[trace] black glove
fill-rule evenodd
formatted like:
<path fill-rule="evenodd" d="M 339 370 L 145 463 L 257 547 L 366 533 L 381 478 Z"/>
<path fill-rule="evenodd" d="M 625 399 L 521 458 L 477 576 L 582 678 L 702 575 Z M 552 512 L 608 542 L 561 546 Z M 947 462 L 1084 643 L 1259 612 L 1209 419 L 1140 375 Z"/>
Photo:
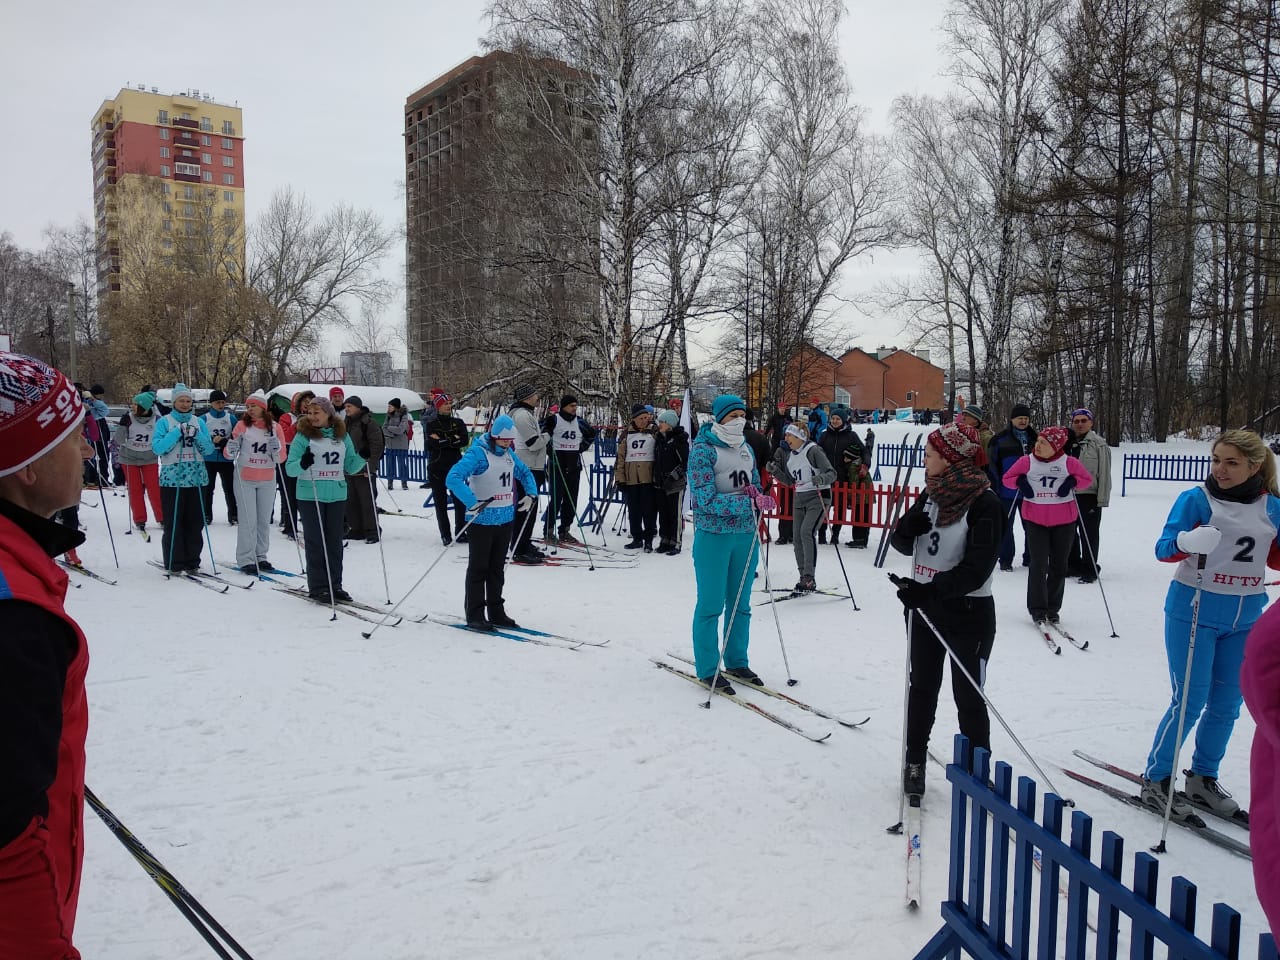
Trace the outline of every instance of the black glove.
<path fill-rule="evenodd" d="M 370 457 L 370 450 L 368 446 L 362 446 L 358 451 L 359 456 L 367 461 Z"/>
<path fill-rule="evenodd" d="M 925 535 L 934 527 L 927 513 L 922 510 L 910 510 L 899 523 L 897 530 L 899 534 L 915 538 Z"/>
<path fill-rule="evenodd" d="M 305 470 L 311 467 L 315 460 L 312 450 L 308 447 L 304 452 L 300 458 L 300 466 Z"/>
<path fill-rule="evenodd" d="M 929 602 L 933 595 L 932 584 L 924 583 L 911 579 L 898 578 L 894 581 L 897 585 L 897 595 L 904 608 L 911 610 L 917 609 Z"/>
<path fill-rule="evenodd" d="M 1073 491 L 1077 484 L 1076 478 L 1072 476 L 1068 476 L 1058 487 L 1057 492 L 1058 497 L 1063 498 L 1067 498 Z"/>
<path fill-rule="evenodd" d="M 1035 499 L 1035 491 L 1025 474 L 1017 478 L 1016 484 L 1017 490 L 1021 492 L 1025 499 Z"/>

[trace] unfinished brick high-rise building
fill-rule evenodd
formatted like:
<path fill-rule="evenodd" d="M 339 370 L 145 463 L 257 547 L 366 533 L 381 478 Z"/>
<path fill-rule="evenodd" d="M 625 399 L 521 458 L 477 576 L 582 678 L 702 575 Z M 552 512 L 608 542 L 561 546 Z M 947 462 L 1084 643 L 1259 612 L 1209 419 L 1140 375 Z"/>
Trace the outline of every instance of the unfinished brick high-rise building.
<path fill-rule="evenodd" d="M 529 365 L 522 351 L 541 347 L 569 355 L 585 375 L 589 363 L 574 332 L 583 330 L 597 308 L 598 229 L 589 156 L 594 147 L 595 125 L 581 105 L 581 77 L 563 62 L 542 60 L 532 62 L 501 50 L 469 59 L 412 93 L 405 102 L 407 328 L 410 383 L 421 392 L 438 385 L 452 394 L 464 394 Z M 544 117 L 557 117 L 550 127 Z"/>

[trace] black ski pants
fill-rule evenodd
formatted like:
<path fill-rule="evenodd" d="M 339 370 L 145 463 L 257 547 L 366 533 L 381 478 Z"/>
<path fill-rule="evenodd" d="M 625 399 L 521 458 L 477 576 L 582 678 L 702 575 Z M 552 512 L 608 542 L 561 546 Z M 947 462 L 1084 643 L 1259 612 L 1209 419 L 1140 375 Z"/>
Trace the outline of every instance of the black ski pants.
<path fill-rule="evenodd" d="M 660 541 L 664 544 L 679 545 L 681 541 L 680 510 L 684 494 L 683 490 L 672 493 L 666 493 L 657 488 L 658 508 L 658 525 Z"/>
<path fill-rule="evenodd" d="M 376 475 L 369 471 L 347 477 L 346 525 L 348 538 L 361 540 L 378 539 L 379 533 L 374 494 L 376 487 Z"/>
<path fill-rule="evenodd" d="M 533 498 L 533 503 L 528 510 L 517 510 L 514 519 L 516 541 L 515 554 L 518 555 L 532 549 L 532 539 L 539 502 L 539 490 L 545 481 L 546 473 L 543 469 L 531 469 L 536 485 L 534 490 L 525 490 L 521 484 L 517 483 L 517 501 L 524 496 L 529 496 Z"/>
<path fill-rule="evenodd" d="M 202 489 L 205 517 L 212 520 L 212 510 L 215 480 L 220 480 L 227 512 L 228 522 L 238 522 L 238 509 L 234 489 L 234 478 L 235 464 L 230 461 L 206 461 L 205 465 L 208 475 L 208 482 Z"/>
<path fill-rule="evenodd" d="M 282 505 L 282 529 L 288 535 L 296 537 L 298 512 L 297 497 L 297 478 L 289 475 L 281 468 L 276 470 L 277 486 L 281 493 Z"/>
<path fill-rule="evenodd" d="M 1034 620 L 1060 613 L 1063 600 L 1068 558 L 1074 538 L 1076 524 L 1047 526 L 1024 520 L 1027 549 L 1030 558 L 1027 591 L 1027 608 Z"/>
<path fill-rule="evenodd" d="M 329 595 L 331 583 L 334 590 L 341 589 L 343 581 L 343 531 L 346 508 L 346 501 L 326 502 L 304 500 L 297 504 L 303 528 L 308 592 L 312 594 Z M 349 483 L 356 478 L 348 478 Z"/>
<path fill-rule="evenodd" d="M 503 595 L 506 555 L 512 532 L 512 522 L 498 525 L 487 525 L 472 523 L 468 530 L 468 564 L 466 574 L 464 606 L 466 619 L 473 622 L 485 619 L 486 610 L 494 617 L 505 613 Z"/>
<path fill-rule="evenodd" d="M 449 503 L 451 496 L 446 483 L 447 471 L 429 472 L 429 480 L 435 513 L 442 542 L 449 543 L 465 526 L 465 508 L 455 497 L 453 501 L 453 526 L 451 532 Z"/>
<path fill-rule="evenodd" d="M 652 543 L 656 530 L 659 490 L 651 484 L 641 483 L 625 485 L 624 489 L 627 504 L 631 537 L 633 542 Z"/>
<path fill-rule="evenodd" d="M 1080 533 L 1080 524 L 1077 525 L 1071 554 L 1068 563 L 1069 569 L 1085 577 L 1096 578 L 1097 572 L 1096 561 L 1099 555 L 1099 538 L 1102 507 L 1098 506 L 1096 494 L 1076 494 L 1076 499 L 1087 541 L 1082 540 Z"/>
<path fill-rule="evenodd" d="M 176 571 L 196 569 L 200 564 L 203 547 L 204 522 L 202 488 L 160 486 L 163 514 L 162 556 L 165 566 Z"/>
<path fill-rule="evenodd" d="M 945 661 L 949 659 L 945 649 L 923 619 L 908 612 L 908 622 L 911 626 L 910 653 L 911 670 L 907 710 L 906 763 L 925 763 L 931 732 L 935 721 Z M 924 611 L 950 645 L 960 661 L 979 684 L 985 684 L 986 667 L 994 644 L 996 620 L 994 602 L 991 597 L 962 597 L 929 604 Z M 954 662 L 951 666 L 952 690 L 957 709 L 959 729 L 975 747 L 990 749 L 990 720 L 985 702 Z"/>
<path fill-rule="evenodd" d="M 580 462 L 576 454 L 563 455 L 553 452 L 548 465 L 548 482 L 550 497 L 550 506 L 547 513 L 544 526 L 547 540 L 557 533 L 564 534 L 570 533 L 575 520 L 581 477 Z"/>

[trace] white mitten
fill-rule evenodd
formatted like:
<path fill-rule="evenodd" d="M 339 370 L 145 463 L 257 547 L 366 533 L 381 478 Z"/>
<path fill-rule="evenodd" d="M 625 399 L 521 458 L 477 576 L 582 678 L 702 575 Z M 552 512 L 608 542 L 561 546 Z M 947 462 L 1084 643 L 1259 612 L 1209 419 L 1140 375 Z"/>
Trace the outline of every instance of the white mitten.
<path fill-rule="evenodd" d="M 1218 528 L 1211 526 L 1202 526 L 1179 533 L 1176 539 L 1179 549 L 1185 553 L 1206 555 L 1212 552 L 1217 546 L 1221 539 L 1221 533 Z"/>

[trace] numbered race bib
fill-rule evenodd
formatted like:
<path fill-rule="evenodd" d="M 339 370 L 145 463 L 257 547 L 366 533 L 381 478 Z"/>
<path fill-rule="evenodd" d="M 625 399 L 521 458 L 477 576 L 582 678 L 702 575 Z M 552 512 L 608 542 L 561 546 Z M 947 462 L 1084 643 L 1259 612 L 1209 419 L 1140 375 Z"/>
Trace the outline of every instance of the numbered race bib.
<path fill-rule="evenodd" d="M 788 458 L 787 467 L 793 478 L 795 491 L 798 493 L 814 491 L 815 487 L 814 477 L 815 473 L 811 463 L 808 458 L 807 445 L 798 450 L 791 453 Z"/>
<path fill-rule="evenodd" d="M 968 522 L 967 515 L 962 516 L 950 526 L 942 527 L 937 526 L 938 506 L 932 500 L 925 504 L 925 512 L 933 523 L 932 529 L 924 535 L 916 539 L 913 554 L 913 578 L 922 582 L 931 582 L 938 573 L 952 569 L 960 563 L 963 558 L 967 544 Z M 993 574 L 980 586 L 966 595 L 973 597 L 987 597 L 992 595 Z"/>
<path fill-rule="evenodd" d="M 1063 456 L 1054 461 L 1046 463 L 1032 457 L 1026 476 L 1035 493 L 1034 501 L 1050 503 L 1069 502 L 1074 498 L 1074 492 L 1064 499 L 1058 496 L 1058 485 L 1069 476 L 1067 457 Z"/>
<path fill-rule="evenodd" d="M 716 457 L 714 472 L 717 493 L 745 495 L 745 488 L 752 482 L 752 469 L 754 465 L 754 457 L 750 448 L 745 442 L 735 448 L 716 447 Z"/>
<path fill-rule="evenodd" d="M 656 445 L 654 435 L 647 433 L 630 434 L 626 438 L 627 449 L 625 458 L 629 462 L 654 462 L 655 452 Z"/>
<path fill-rule="evenodd" d="M 555 431 L 553 435 L 553 449 L 558 452 L 577 452 L 579 448 L 581 437 L 576 419 L 566 422 L 561 418 L 557 418 Z"/>
<path fill-rule="evenodd" d="M 127 429 L 127 436 L 125 442 L 125 447 L 133 451 L 141 453 L 151 453 L 155 422 L 152 418 L 149 422 L 142 423 L 135 420 L 131 422 Z"/>
<path fill-rule="evenodd" d="M 184 424 L 170 417 L 169 422 L 172 430 L 180 435 L 177 444 L 160 457 L 161 461 L 164 465 L 171 465 L 181 463 L 192 463 L 202 459 L 195 445 L 196 439 L 195 435 L 187 436 L 182 434 L 182 428 Z M 195 424 L 193 419 L 186 422 Z"/>
<path fill-rule="evenodd" d="M 322 437 L 309 440 L 309 447 L 315 459 L 308 471 L 311 481 L 327 480 L 338 481 L 343 479 L 343 464 L 345 457 L 345 443 L 335 439 Z"/>
<path fill-rule="evenodd" d="M 205 416 L 206 429 L 211 439 L 224 438 L 229 439 L 231 435 L 233 427 L 233 420 L 229 417 L 211 417 Z"/>
<path fill-rule="evenodd" d="M 241 438 L 241 459 L 245 467 L 269 469 L 273 466 L 271 457 L 268 451 L 268 443 L 269 435 L 261 429 L 255 427 L 247 429 Z"/>
<path fill-rule="evenodd" d="M 1266 562 L 1270 547 L 1276 536 L 1276 531 L 1267 512 L 1268 496 L 1261 496 L 1251 503 L 1242 503 L 1220 500 L 1206 494 L 1211 510 L 1209 524 L 1218 528 L 1222 535 L 1218 546 L 1208 554 L 1202 580 L 1204 589 L 1217 593 L 1241 596 L 1265 592 Z M 1197 557 L 1193 555 L 1180 561 L 1175 572 L 1175 580 L 1192 587 L 1197 585 Z"/>
<path fill-rule="evenodd" d="M 467 479 L 467 483 L 479 502 L 490 498 L 487 508 L 512 506 L 513 500 L 513 490 L 514 468 L 510 456 L 496 456 L 486 448 L 487 468 L 485 472 L 473 475 Z"/>

